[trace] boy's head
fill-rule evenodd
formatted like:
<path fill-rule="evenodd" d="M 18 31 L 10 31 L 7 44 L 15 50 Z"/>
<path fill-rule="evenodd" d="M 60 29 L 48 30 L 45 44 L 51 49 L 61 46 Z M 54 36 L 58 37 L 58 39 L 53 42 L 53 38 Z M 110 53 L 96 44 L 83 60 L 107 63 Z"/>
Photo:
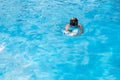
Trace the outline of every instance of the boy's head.
<path fill-rule="evenodd" d="M 76 18 L 71 18 L 70 21 L 70 25 L 73 26 L 77 26 L 78 24 L 78 19 Z"/>

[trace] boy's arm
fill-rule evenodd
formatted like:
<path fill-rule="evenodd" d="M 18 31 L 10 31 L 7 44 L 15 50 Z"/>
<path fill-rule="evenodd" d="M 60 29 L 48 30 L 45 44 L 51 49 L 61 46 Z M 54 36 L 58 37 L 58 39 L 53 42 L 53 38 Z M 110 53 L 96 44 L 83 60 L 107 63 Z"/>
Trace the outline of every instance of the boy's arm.
<path fill-rule="evenodd" d="M 68 23 L 65 27 L 65 30 L 68 31 L 70 26 Z"/>
<path fill-rule="evenodd" d="M 78 25 L 81 31 L 80 34 L 84 33 L 83 32 L 83 28 L 80 24 Z"/>

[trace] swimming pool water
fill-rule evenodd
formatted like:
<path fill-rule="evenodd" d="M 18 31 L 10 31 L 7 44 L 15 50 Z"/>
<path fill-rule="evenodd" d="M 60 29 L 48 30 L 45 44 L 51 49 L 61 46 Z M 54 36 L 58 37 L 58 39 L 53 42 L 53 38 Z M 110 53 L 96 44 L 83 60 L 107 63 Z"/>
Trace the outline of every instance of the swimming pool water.
<path fill-rule="evenodd" d="M 120 11 L 119 0 L 0 0 L 0 80 L 120 80 L 120 36 L 119 38 L 120 32 Z M 80 35 L 81 36 L 73 37 L 67 36 L 62 33 L 62 30 L 67 23 L 69 23 L 69 19 L 72 17 L 77 17 L 82 25 L 84 29 L 84 34 Z"/>

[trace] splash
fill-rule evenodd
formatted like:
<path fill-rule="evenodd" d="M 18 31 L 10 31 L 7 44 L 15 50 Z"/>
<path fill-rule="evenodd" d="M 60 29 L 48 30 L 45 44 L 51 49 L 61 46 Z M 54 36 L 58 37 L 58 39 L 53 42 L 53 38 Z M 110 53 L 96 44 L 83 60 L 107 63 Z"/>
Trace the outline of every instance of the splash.
<path fill-rule="evenodd" d="M 5 49 L 5 45 L 3 44 L 1 45 L 0 46 L 0 52 L 1 52 Z"/>

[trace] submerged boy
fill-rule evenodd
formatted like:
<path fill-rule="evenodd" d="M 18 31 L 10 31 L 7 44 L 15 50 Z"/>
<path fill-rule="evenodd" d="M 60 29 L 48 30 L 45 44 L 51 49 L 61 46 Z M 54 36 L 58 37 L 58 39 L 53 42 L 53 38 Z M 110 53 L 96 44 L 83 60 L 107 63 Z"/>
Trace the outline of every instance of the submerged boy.
<path fill-rule="evenodd" d="M 83 29 L 81 25 L 79 24 L 78 23 L 78 19 L 76 18 L 71 18 L 70 21 L 70 23 L 65 26 L 65 31 L 69 33 L 71 33 L 76 31 L 75 29 L 79 28 L 80 29 L 79 33 L 78 33 L 74 36 L 79 35 L 83 33 Z M 77 32 L 78 32 L 79 31 L 77 31 Z"/>

